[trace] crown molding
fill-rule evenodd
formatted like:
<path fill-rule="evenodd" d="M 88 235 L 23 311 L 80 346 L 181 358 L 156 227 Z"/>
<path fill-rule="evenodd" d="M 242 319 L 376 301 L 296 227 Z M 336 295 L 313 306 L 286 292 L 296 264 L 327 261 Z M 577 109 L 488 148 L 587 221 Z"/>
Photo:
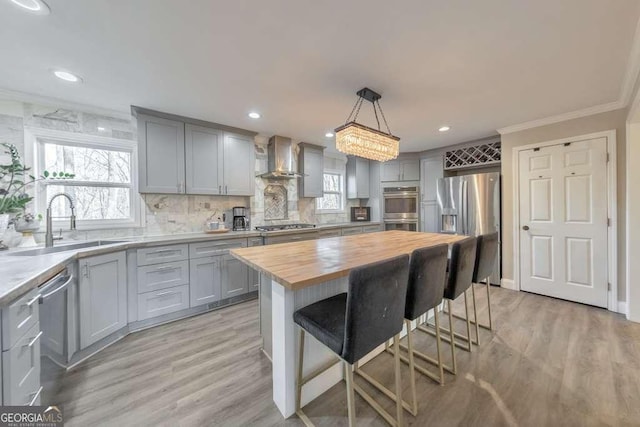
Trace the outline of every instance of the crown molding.
<path fill-rule="evenodd" d="M 640 88 L 634 95 L 640 73 L 640 18 L 637 23 L 627 64 L 619 96 L 617 100 L 609 103 L 601 104 L 583 109 L 517 124 L 512 125 L 497 129 L 497 132 L 502 135 L 542 126 L 579 118 L 615 110 L 627 107 L 634 98 L 634 103 L 640 98 Z"/>
<path fill-rule="evenodd" d="M 502 135 L 508 134 L 542 126 L 570 120 L 592 115 L 620 109 L 626 106 L 621 100 L 618 100 L 613 102 L 594 106 L 583 109 L 548 117 L 522 123 L 497 129 L 497 132 Z"/>
<path fill-rule="evenodd" d="M 57 98 L 44 96 L 23 92 L 0 88 L 0 99 L 48 106 L 64 108 L 76 111 L 90 113 L 130 121 L 132 118 L 130 110 L 123 111 L 111 109 L 67 101 Z"/>

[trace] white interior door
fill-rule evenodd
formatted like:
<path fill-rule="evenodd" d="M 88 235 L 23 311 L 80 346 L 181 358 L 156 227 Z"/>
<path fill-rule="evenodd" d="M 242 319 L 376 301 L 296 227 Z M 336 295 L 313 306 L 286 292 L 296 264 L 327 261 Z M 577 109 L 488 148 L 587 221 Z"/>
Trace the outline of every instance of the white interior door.
<path fill-rule="evenodd" d="M 519 156 L 520 240 L 521 290 L 607 308 L 608 243 L 607 238 L 607 150 L 606 137 L 522 151 Z"/>

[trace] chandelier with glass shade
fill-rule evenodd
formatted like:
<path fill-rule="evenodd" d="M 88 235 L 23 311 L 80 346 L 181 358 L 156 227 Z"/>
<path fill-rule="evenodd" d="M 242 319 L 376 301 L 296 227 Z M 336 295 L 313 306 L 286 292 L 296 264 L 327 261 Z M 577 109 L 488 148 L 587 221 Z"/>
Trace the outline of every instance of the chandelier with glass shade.
<path fill-rule="evenodd" d="M 336 149 L 341 152 L 348 155 L 352 155 L 382 162 L 397 158 L 399 151 L 399 137 L 392 135 L 379 102 L 381 95 L 368 88 L 363 88 L 357 92 L 358 98 L 345 124 L 335 129 L 336 145 Z M 362 105 L 365 100 L 372 103 L 375 116 L 378 127 L 377 130 L 359 123 L 356 121 Z M 387 131 L 386 133 L 380 129 L 380 122 L 378 111 L 379 111 Z"/>

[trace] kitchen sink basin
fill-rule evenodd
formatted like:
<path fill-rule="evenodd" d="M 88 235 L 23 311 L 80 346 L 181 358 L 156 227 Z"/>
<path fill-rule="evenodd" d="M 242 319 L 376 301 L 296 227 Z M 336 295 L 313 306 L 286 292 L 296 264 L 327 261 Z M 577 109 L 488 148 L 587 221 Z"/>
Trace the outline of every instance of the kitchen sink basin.
<path fill-rule="evenodd" d="M 7 253 L 8 256 L 35 256 L 68 251 L 103 246 L 126 242 L 127 241 L 109 240 L 95 240 L 97 241 L 77 242 L 79 243 L 64 244 L 47 248 L 40 248 Z"/>

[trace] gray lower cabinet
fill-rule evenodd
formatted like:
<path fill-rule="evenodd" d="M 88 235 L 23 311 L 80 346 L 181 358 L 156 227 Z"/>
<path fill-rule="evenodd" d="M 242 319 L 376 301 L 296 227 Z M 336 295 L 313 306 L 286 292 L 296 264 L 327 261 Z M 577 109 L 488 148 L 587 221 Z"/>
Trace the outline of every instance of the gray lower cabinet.
<path fill-rule="evenodd" d="M 143 115 L 138 115 L 139 192 L 144 193 L 163 193 L 176 194 L 185 193 L 185 163 L 184 126 L 183 122 Z"/>
<path fill-rule="evenodd" d="M 138 316 L 139 320 L 144 320 L 181 310 L 189 308 L 189 295 L 190 291 L 188 283 L 187 285 L 178 286 L 166 289 L 145 293 L 138 295 Z"/>
<path fill-rule="evenodd" d="M 160 264 L 138 267 L 137 272 L 137 288 L 138 293 L 150 292 L 162 289 L 188 284 L 189 282 L 189 262 L 185 260 L 168 263 Z"/>
<path fill-rule="evenodd" d="M 350 235 L 361 234 L 363 231 L 363 227 L 347 227 L 342 229 L 342 236 L 346 236 Z"/>
<path fill-rule="evenodd" d="M 317 233 L 317 238 L 319 239 L 335 237 L 339 237 L 343 235 L 340 228 L 335 228 L 337 229 L 319 230 Z"/>
<path fill-rule="evenodd" d="M 2 382 L 3 406 L 9 406 L 36 405 L 40 404 L 40 394 L 42 390 L 40 383 L 40 344 L 39 340 L 42 334 L 39 322 L 36 322 L 22 337 L 17 340 L 15 345 L 11 349 L 2 352 L 2 367 L 3 371 Z"/>
<path fill-rule="evenodd" d="M 36 324 L 39 320 L 39 297 L 41 296 L 38 289 L 33 290 L 11 303 L 6 307 L 2 309 L 2 349 L 7 350 L 14 346 L 18 339 L 22 336 Z"/>
<path fill-rule="evenodd" d="M 371 225 L 363 226 L 362 228 L 362 232 L 364 233 L 368 233 L 384 231 L 382 225 L 378 224 L 375 225 Z"/>
<path fill-rule="evenodd" d="M 221 257 L 221 270 L 222 292 L 222 299 L 229 298 L 244 294 L 248 292 L 248 267 L 244 263 L 230 255 L 225 255 Z"/>
<path fill-rule="evenodd" d="M 190 270 L 190 307 L 192 307 L 217 301 L 221 299 L 221 292 L 220 256 L 211 256 L 189 260 Z"/>
<path fill-rule="evenodd" d="M 79 260 L 79 294 L 80 348 L 83 349 L 127 325 L 127 296 L 126 261 L 125 251 L 108 254 L 87 258 Z"/>
<path fill-rule="evenodd" d="M 248 267 L 249 274 L 248 272 L 248 291 L 250 292 L 259 290 L 260 282 L 260 274 L 258 271 Z M 255 238 L 248 238 L 248 247 L 259 246 L 263 245 L 262 237 Z"/>

